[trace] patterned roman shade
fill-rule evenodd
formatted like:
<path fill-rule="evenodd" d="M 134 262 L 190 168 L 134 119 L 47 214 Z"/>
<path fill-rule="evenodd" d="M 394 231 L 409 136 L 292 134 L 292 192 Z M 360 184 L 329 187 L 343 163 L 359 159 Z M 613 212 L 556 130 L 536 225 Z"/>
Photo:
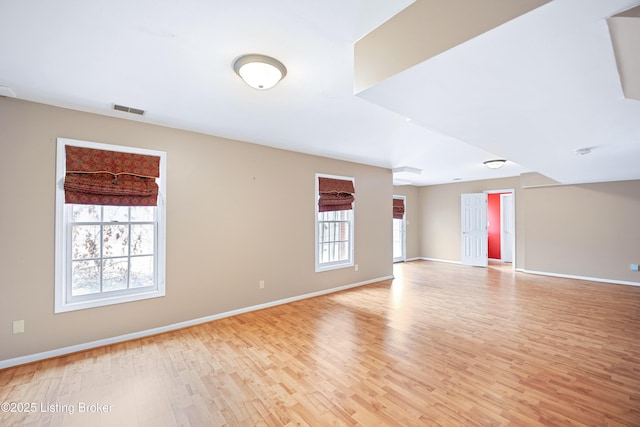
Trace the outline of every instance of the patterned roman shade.
<path fill-rule="evenodd" d="M 355 191 L 353 181 L 333 178 L 320 177 L 318 178 L 319 198 L 318 204 L 319 208 L 319 212 L 348 210 L 351 210 L 355 197 L 354 198 Z"/>
<path fill-rule="evenodd" d="M 405 211 L 404 200 L 402 199 L 395 199 L 394 197 L 393 202 L 393 218 L 396 219 L 402 219 L 404 215 Z"/>
<path fill-rule="evenodd" d="M 65 149 L 66 157 L 66 174 L 64 183 L 65 197 L 65 203 L 128 206 L 157 206 L 158 186 L 155 180 L 159 175 L 160 157 L 156 156 L 111 151 L 66 145 Z"/>

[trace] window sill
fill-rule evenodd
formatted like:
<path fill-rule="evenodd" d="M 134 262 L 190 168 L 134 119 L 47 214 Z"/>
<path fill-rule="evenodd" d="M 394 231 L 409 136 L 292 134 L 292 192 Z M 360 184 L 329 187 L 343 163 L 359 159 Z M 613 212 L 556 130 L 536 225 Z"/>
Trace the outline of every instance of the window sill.
<path fill-rule="evenodd" d="M 354 263 L 352 262 L 348 262 L 350 263 L 338 263 L 327 265 L 316 265 L 315 273 L 321 272 L 339 269 L 354 267 Z"/>
<path fill-rule="evenodd" d="M 114 297 L 104 297 L 96 299 L 71 302 L 56 301 L 56 305 L 54 313 L 62 313 L 111 305 L 162 297 L 166 296 L 163 288 L 162 290 L 153 290 L 134 294 L 113 296 Z"/>

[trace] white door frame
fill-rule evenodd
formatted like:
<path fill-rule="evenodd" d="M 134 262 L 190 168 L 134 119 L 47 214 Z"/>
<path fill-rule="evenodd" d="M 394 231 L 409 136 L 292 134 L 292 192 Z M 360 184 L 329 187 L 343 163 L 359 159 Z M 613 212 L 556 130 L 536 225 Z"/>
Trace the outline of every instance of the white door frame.
<path fill-rule="evenodd" d="M 513 229 L 511 242 L 512 252 L 512 269 L 515 270 L 516 266 L 516 230 L 516 222 L 515 207 L 516 203 L 515 198 L 515 189 L 487 190 L 483 192 L 487 194 L 500 193 L 512 193 L 512 212 L 511 212 L 513 223 Z M 501 240 L 502 238 L 503 231 L 502 228 L 502 220 L 501 222 Z"/>
<path fill-rule="evenodd" d="M 513 193 L 502 193 L 500 196 L 500 217 L 501 227 L 500 231 L 501 249 L 501 258 L 502 262 L 509 262 L 514 263 L 515 231 L 514 223 L 515 219 L 514 212 Z M 505 248 L 509 248 L 509 256 L 505 257 Z M 504 201 L 510 198 L 510 206 Z"/>

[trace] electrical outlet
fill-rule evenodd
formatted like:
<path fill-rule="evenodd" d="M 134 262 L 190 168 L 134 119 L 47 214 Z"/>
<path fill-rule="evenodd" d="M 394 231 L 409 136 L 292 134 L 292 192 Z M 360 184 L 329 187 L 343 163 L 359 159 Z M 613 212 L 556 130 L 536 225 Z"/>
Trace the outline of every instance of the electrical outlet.
<path fill-rule="evenodd" d="M 13 334 L 25 333 L 24 332 L 24 320 L 15 320 L 17 321 L 13 321 Z"/>
<path fill-rule="evenodd" d="M 265 287 L 265 282 L 264 280 L 260 280 L 259 283 L 259 288 L 262 289 Z"/>
<path fill-rule="evenodd" d="M 631 270 L 633 271 L 637 271 L 635 272 L 639 271 L 639 265 L 637 264 L 631 264 Z"/>

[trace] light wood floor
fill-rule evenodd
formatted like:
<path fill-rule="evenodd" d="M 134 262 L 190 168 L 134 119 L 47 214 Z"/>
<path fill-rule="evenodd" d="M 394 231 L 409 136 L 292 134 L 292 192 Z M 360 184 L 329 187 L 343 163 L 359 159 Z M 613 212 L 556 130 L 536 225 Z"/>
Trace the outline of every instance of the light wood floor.
<path fill-rule="evenodd" d="M 431 426 L 567 426 L 640 426 L 640 287 L 594 283 L 522 274 L 494 266 L 486 269 L 420 261 L 395 265 L 396 279 L 233 317 L 182 330 L 0 371 L 0 402 L 34 402 L 39 406 L 34 414 L 0 413 L 0 426 L 296 426 Z M 81 403 L 111 405 L 105 413 L 79 413 Z"/>

